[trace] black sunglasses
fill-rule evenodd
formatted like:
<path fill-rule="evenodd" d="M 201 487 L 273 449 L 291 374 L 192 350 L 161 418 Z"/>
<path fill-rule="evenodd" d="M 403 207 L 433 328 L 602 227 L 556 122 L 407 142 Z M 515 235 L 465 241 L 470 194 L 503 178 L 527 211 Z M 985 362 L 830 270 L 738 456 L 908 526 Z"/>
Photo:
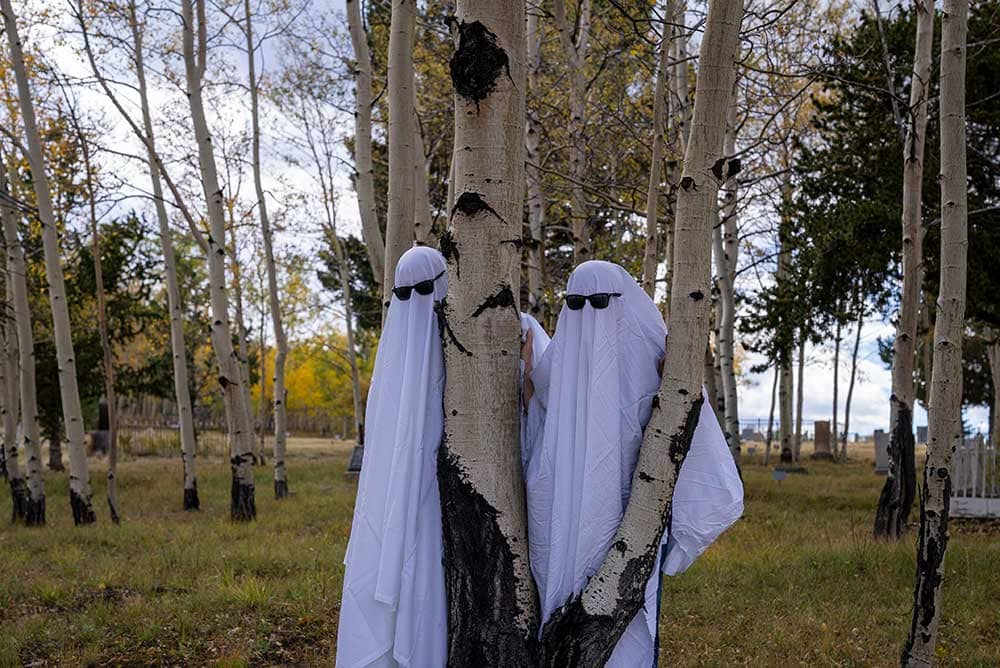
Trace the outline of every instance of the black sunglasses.
<path fill-rule="evenodd" d="M 393 288 L 392 292 L 400 301 L 406 301 L 411 297 L 412 291 L 416 291 L 419 295 L 428 295 L 432 293 L 434 289 L 434 282 L 439 278 L 445 274 L 444 270 L 432 279 L 422 281 L 411 286 L 401 286 Z"/>
<path fill-rule="evenodd" d="M 594 309 L 601 310 L 607 308 L 610 302 L 610 297 L 620 297 L 622 293 L 595 293 L 590 295 L 568 294 L 565 297 L 565 303 L 570 310 L 578 310 L 582 309 L 588 300 Z"/>

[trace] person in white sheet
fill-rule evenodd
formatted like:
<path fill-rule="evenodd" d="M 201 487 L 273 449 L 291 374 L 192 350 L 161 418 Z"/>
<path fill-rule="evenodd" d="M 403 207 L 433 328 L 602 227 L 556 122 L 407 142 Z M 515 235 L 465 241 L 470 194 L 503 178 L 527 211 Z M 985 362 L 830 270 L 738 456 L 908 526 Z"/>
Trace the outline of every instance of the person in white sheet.
<path fill-rule="evenodd" d="M 529 411 L 530 397 L 533 391 L 531 384 L 530 375 L 532 368 L 537 367 L 550 341 L 550 337 L 541 325 L 532 315 L 521 313 L 522 347 L 522 358 L 520 364 L 520 375 L 521 441 L 522 469 L 526 468 L 529 448 L 542 426 L 542 416 L 539 410 Z"/>
<path fill-rule="evenodd" d="M 439 327 L 434 308 L 447 294 L 447 276 L 444 256 L 429 247 L 415 247 L 402 255 L 395 271 L 395 284 L 378 349 L 366 411 L 368 430 L 350 538 L 344 562 L 346 566 L 338 632 L 336 664 L 338 668 L 440 668 L 447 663 L 447 627 L 440 503 L 437 479 L 437 453 L 443 432 L 443 391 L 445 376 Z M 531 336 L 537 343 L 540 356 L 548 337 L 531 315 L 521 315 L 522 337 Z M 531 433 L 524 425 L 521 434 Z"/>
<path fill-rule="evenodd" d="M 529 375 L 534 391 L 528 410 L 540 412 L 543 423 L 529 448 L 526 475 L 531 567 L 538 587 L 544 624 L 555 610 L 581 591 L 605 558 L 626 507 L 643 434 L 660 381 L 659 364 L 664 354 L 666 327 L 654 303 L 621 266 L 607 262 L 591 261 L 581 264 L 570 277 L 565 300 L 552 341 Z M 642 668 L 656 665 L 660 569 L 670 575 L 682 572 L 724 531 L 742 515 L 743 486 L 716 418 L 706 401 L 702 408 L 690 451 L 682 467 L 674 493 L 672 523 L 646 591 L 645 604 L 624 633 L 606 666 L 617 668 Z"/>
<path fill-rule="evenodd" d="M 441 515 L 437 477 L 437 452 L 442 437 L 444 368 L 442 348 L 434 305 L 447 294 L 446 260 L 437 250 L 418 246 L 402 254 L 395 272 L 395 285 L 380 340 L 366 410 L 367 435 L 350 539 L 345 559 L 346 566 L 338 632 L 336 664 L 338 668 L 395 667 L 438 668 L 446 663 L 447 616 L 442 558 Z"/>

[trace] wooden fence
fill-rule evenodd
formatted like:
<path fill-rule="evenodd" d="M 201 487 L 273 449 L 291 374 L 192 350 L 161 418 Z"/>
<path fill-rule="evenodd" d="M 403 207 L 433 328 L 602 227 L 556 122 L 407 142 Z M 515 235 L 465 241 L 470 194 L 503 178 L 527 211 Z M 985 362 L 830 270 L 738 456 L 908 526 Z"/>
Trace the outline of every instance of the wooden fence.
<path fill-rule="evenodd" d="M 955 449 L 952 464 L 952 497 L 950 507 L 951 515 L 957 517 L 977 517 L 1000 518 L 1000 470 L 998 466 L 997 449 L 985 439 L 981 433 L 971 438 L 964 439 Z"/>

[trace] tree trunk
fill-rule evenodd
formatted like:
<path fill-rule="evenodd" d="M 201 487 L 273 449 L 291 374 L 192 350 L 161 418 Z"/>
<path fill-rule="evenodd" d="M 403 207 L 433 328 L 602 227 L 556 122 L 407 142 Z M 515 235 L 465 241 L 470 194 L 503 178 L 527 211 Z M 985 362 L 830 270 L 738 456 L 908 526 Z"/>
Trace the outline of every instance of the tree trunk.
<path fill-rule="evenodd" d="M 6 264 L 10 289 L 14 328 L 16 334 L 18 362 L 18 395 L 20 407 L 20 419 L 24 442 L 25 464 L 28 492 L 28 502 L 23 519 L 28 526 L 45 525 L 45 494 L 42 467 L 41 439 L 38 420 L 33 334 L 26 276 L 25 255 L 17 229 L 17 211 L 6 207 L 0 207 L 6 251 Z M 13 180 L 13 168 L 8 165 L 8 177 Z M 6 193 L 5 179 L 0 177 L 0 185 Z"/>
<path fill-rule="evenodd" d="M 717 344 L 721 378 L 721 388 L 724 398 L 724 429 L 729 446 L 735 461 L 739 467 L 740 447 L 738 393 L 735 371 L 735 279 L 737 260 L 736 179 L 734 174 L 728 178 L 724 188 L 721 222 L 716 228 L 714 238 L 717 266 L 720 320 L 718 329 Z M 734 156 L 736 151 L 736 93 L 734 89 L 727 116 L 727 127 L 724 142 L 724 156 Z"/>
<path fill-rule="evenodd" d="M 85 172 L 84 181 L 88 199 L 90 233 L 92 237 L 92 252 L 94 265 L 97 307 L 98 332 L 101 342 L 106 401 L 108 406 L 108 447 L 107 498 L 111 520 L 117 525 L 120 521 L 120 516 L 117 497 L 117 401 L 115 387 L 114 358 L 108 330 L 106 297 L 104 292 L 100 236 L 96 206 L 97 196 L 93 181 L 93 170 L 89 143 L 80 126 L 74 110 L 71 105 L 69 114 L 81 147 Z"/>
<path fill-rule="evenodd" d="M 352 302 L 349 268 L 343 245 L 337 233 L 335 225 L 331 219 L 331 238 L 338 264 L 339 274 L 343 295 L 343 300 L 348 361 L 351 374 L 353 407 L 356 433 L 356 442 L 360 445 L 364 446 L 364 409 L 356 349 L 354 330 L 354 316 Z"/>
<path fill-rule="evenodd" d="M 705 347 L 709 321 L 713 211 L 717 211 L 717 195 L 728 166 L 722 154 L 727 109 L 735 75 L 734 61 L 743 11 L 742 3 L 711 0 L 702 39 L 691 133 L 687 146 L 677 208 L 676 229 L 675 274 L 662 381 L 644 436 L 632 484 L 632 492 L 609 553 L 582 593 L 569 601 L 550 619 L 543 632 L 546 666 L 600 666 L 606 662 L 627 626 L 644 603 L 644 591 L 655 566 L 664 530 L 670 525 L 673 492 L 678 473 L 690 446 L 702 401 L 703 370 L 700 358 Z"/>
<path fill-rule="evenodd" d="M 20 379 L 19 374 L 19 351 L 17 325 L 16 321 L 18 313 L 14 284 L 18 280 L 23 281 L 23 272 L 19 279 L 15 275 L 16 263 L 12 260 L 13 246 L 20 252 L 20 246 L 16 240 L 8 242 L 8 253 L 4 286 L 9 311 L 0 323 L 4 341 L 4 360 L 0 367 L 3 377 L 0 387 L 2 394 L 3 442 L 0 448 L 3 452 L 4 472 L 10 488 L 12 503 L 12 522 L 27 522 L 33 505 L 28 482 L 19 460 L 18 431 Z M 5 231 L 10 226 L 16 238 L 17 210 L 11 206 L 2 206 L 0 210 Z M 5 171 L 0 171 L 0 202 L 10 202 Z M 41 471 L 36 454 L 35 467 L 30 466 L 31 453 L 26 451 L 29 461 L 26 468 L 29 474 L 38 476 L 40 484 Z M 4 160 L 0 154 L 0 164 Z"/>
<path fill-rule="evenodd" d="M 373 101 L 372 68 L 368 39 L 361 16 L 360 0 L 346 0 L 346 15 L 355 58 L 354 67 L 356 94 L 354 149 L 355 166 L 354 185 L 357 195 L 361 221 L 362 234 L 375 281 L 383 281 L 385 269 L 385 246 L 379 224 L 376 206 L 372 152 L 371 112 Z"/>
<path fill-rule="evenodd" d="M 704 356 L 704 386 L 713 410 L 722 423 L 720 407 L 717 402 L 718 394 L 718 390 L 716 374 L 716 357 L 712 349 L 710 338 L 706 345 Z"/>
<path fill-rule="evenodd" d="M 766 437 L 766 444 L 764 460 L 764 465 L 768 466 L 772 447 L 774 415 L 776 406 L 777 392 L 779 381 L 779 368 L 775 364 L 774 371 L 774 377 L 772 385 L 771 399 Z"/>
<path fill-rule="evenodd" d="M 527 251 L 527 270 L 529 307 L 532 314 L 541 321 L 545 321 L 543 310 L 545 286 L 545 230 L 546 202 L 542 184 L 542 174 L 539 168 L 541 159 L 539 149 L 541 138 L 541 123 L 537 109 L 532 106 L 527 109 L 526 133 L 525 137 L 526 157 L 527 202 L 530 236 L 526 243 Z M 542 32 L 539 25 L 539 10 L 527 11 L 527 83 L 529 90 L 540 93 L 540 78 L 542 67 L 542 54 L 541 50 Z"/>
<path fill-rule="evenodd" d="M 167 292 L 167 300 L 170 317 L 170 335 L 175 397 L 178 409 L 183 468 L 183 509 L 196 511 L 200 506 L 198 495 L 195 462 L 197 446 L 195 435 L 189 386 L 187 358 L 184 336 L 184 323 L 175 254 L 160 176 L 159 162 L 155 150 L 155 142 L 147 91 L 144 66 L 143 35 L 139 27 L 136 11 L 135 0 L 129 0 L 129 17 L 134 45 L 134 57 L 147 151 L 147 160 L 158 224 L 159 240 L 164 259 L 164 270 Z"/>
<path fill-rule="evenodd" d="M 842 321 L 838 312 L 835 331 L 834 344 L 833 377 L 832 423 L 831 424 L 831 441 L 834 445 L 839 442 L 838 417 L 839 401 L 839 375 L 840 353 L 842 338 Z"/>
<path fill-rule="evenodd" d="M 253 416 L 252 403 L 250 393 L 249 339 L 245 316 L 243 293 L 243 277 L 237 253 L 237 234 L 238 226 L 235 215 L 235 197 L 226 203 L 230 220 L 230 228 L 232 232 L 232 242 L 230 250 L 230 268 L 234 301 L 234 313 L 236 325 L 236 351 L 238 355 L 240 378 L 239 385 L 244 396 L 243 401 L 247 408 L 247 413 L 251 431 L 252 456 L 254 464 L 263 465 L 265 461 L 264 452 L 258 445 L 255 435 L 256 431 Z"/>
<path fill-rule="evenodd" d="M 804 329 L 800 333 L 798 356 L 798 363 L 796 393 L 794 461 L 799 462 L 800 458 L 802 439 L 802 434 L 804 394 L 804 375 L 805 357 L 806 335 Z"/>
<path fill-rule="evenodd" d="M 260 222 L 268 284 L 269 308 L 275 340 L 274 385 L 274 403 L 275 437 L 273 453 L 274 463 L 274 491 L 276 500 L 284 498 L 289 494 L 285 461 L 287 430 L 285 379 L 285 368 L 288 351 L 288 344 L 283 322 L 273 247 L 273 239 L 261 174 L 260 134 L 258 88 L 252 27 L 250 0 L 244 0 L 245 24 L 248 58 L 248 72 L 251 103 L 252 137 L 252 165 Z M 261 357 L 264 358 L 263 337 L 261 343 Z M 261 435 L 264 429 L 264 422 L 260 421 Z M 264 375 L 261 379 L 263 397 Z M 263 446 L 259 450 L 263 457 Z"/>
<path fill-rule="evenodd" d="M 569 108 L 570 116 L 568 125 L 570 162 L 570 171 L 573 183 L 571 189 L 571 224 L 574 248 L 574 265 L 592 259 L 593 253 L 590 231 L 588 227 L 588 210 L 584 187 L 587 169 L 587 148 L 584 133 L 586 126 L 586 105 L 587 83 L 585 68 L 589 44 L 592 0 L 581 0 L 577 3 L 577 15 L 575 21 L 570 22 L 566 15 L 566 4 L 564 0 L 557 0 L 553 5 L 553 12 L 566 64 L 569 81 Z"/>
<path fill-rule="evenodd" d="M 525 495 L 519 448 L 518 353 L 520 346 L 520 317 L 517 303 L 524 186 L 524 156 L 526 24 L 524 0 L 459 0 L 457 7 L 457 48 L 449 64 L 455 94 L 455 134 L 454 169 L 456 202 L 441 247 L 448 263 L 449 295 L 439 308 L 447 379 L 444 396 L 445 424 L 438 460 L 438 478 L 441 491 L 445 576 L 449 610 L 449 666 L 532 666 L 539 613 L 537 596 L 528 564 Z"/>
<path fill-rule="evenodd" d="M 70 459 L 70 500 L 74 521 L 77 525 L 95 522 L 84 441 L 84 428 L 75 365 L 75 358 L 56 225 L 45 167 L 43 150 L 38 132 L 24 60 L 14 14 L 9 0 L 0 0 L 10 50 L 11 62 L 17 82 L 18 93 L 39 217 L 42 222 L 42 232 L 46 271 L 52 314 L 58 366 L 58 373 L 65 430 Z"/>
<path fill-rule="evenodd" d="M 788 464 L 794 461 L 794 445 L 792 437 L 792 405 L 793 395 L 791 342 L 779 333 L 780 348 L 777 355 L 777 372 L 779 376 L 779 427 L 781 442 L 780 462 Z M 780 299 L 787 304 L 788 298 L 788 275 L 791 251 L 789 247 L 788 229 L 791 222 L 783 211 L 779 225 L 778 235 L 779 246 L 776 276 L 776 283 Z M 781 186 L 781 202 L 786 205 L 790 204 L 792 199 L 792 188 L 790 176 L 785 176 Z"/>
<path fill-rule="evenodd" d="M 658 205 L 660 196 L 662 163 L 664 159 L 667 108 L 667 75 L 672 66 L 669 62 L 671 43 L 670 35 L 671 27 L 667 22 L 673 11 L 673 0 L 664 0 L 664 13 L 665 21 L 662 26 L 654 90 L 653 111 L 653 139 L 646 207 L 646 236 L 643 263 L 642 286 L 651 299 L 655 299 L 656 280 L 659 264 L 659 257 L 657 245 L 659 235 L 658 214 Z"/>
<path fill-rule="evenodd" d="M 941 588 L 944 575 L 944 560 L 948 542 L 949 507 L 951 492 L 951 461 L 953 449 L 963 436 L 961 415 L 963 366 L 962 349 L 967 277 L 967 194 L 965 91 L 968 0 L 945 0 L 943 7 L 940 71 L 941 257 L 940 293 L 935 326 L 934 370 L 930 391 L 929 431 L 924 473 L 912 622 L 902 656 L 903 666 L 931 666 L 934 662 L 938 628 L 941 618 Z"/>
<path fill-rule="evenodd" d="M 412 0 L 392 0 L 392 6 L 388 61 L 388 151 L 389 173 L 383 293 L 383 303 L 388 304 L 394 284 L 394 272 L 400 256 L 411 247 L 414 239 L 415 172 L 414 165 L 416 154 L 413 102 L 414 98 L 414 78 L 413 55 L 416 7 Z"/>
<path fill-rule="evenodd" d="M 844 418 L 844 424 L 839 457 L 841 461 L 846 462 L 848 458 L 847 446 L 849 435 L 849 424 L 851 407 L 856 377 L 857 363 L 863 323 L 864 317 L 864 305 L 862 301 L 859 306 L 858 316 L 856 324 L 856 334 L 851 359 L 851 369 L 848 389 L 845 403 Z"/>
<path fill-rule="evenodd" d="M 219 368 L 219 382 L 230 428 L 229 440 L 232 475 L 231 498 L 231 518 L 238 521 L 253 520 L 256 516 L 253 475 L 253 459 L 254 437 L 245 389 L 242 385 L 241 362 L 233 348 L 225 274 L 225 216 L 223 192 L 219 184 L 211 137 L 205 116 L 202 98 L 202 85 L 206 54 L 206 33 L 204 0 L 197 0 L 197 54 L 195 44 L 195 12 L 191 0 L 182 0 L 183 46 L 189 104 L 199 153 L 199 166 L 210 226 L 208 257 L 212 318 L 212 341 Z"/>
<path fill-rule="evenodd" d="M 924 230 L 922 226 L 922 194 L 925 142 L 934 35 L 934 3 L 929 0 L 915 0 L 917 21 L 905 144 L 903 148 L 903 174 L 902 255 L 903 283 L 892 360 L 892 393 L 890 399 L 890 428 L 888 474 L 880 495 L 874 526 L 874 537 L 895 540 L 905 533 L 915 495 L 916 479 L 913 426 L 913 407 L 915 398 L 914 363 L 921 284 L 923 279 L 922 254 Z"/>
<path fill-rule="evenodd" d="M 429 245 L 434 242 L 433 229 L 433 219 L 429 197 L 429 182 L 427 157 L 425 153 L 421 126 L 417 112 L 417 104 L 416 87 L 413 87 L 412 123 L 414 144 L 413 168 L 414 172 L 414 239 L 418 245 Z"/>
<path fill-rule="evenodd" d="M 991 373 L 993 393 L 990 416 L 990 445 L 995 451 L 1000 445 L 1000 338 L 997 338 L 997 331 L 990 330 L 990 340 L 987 348 L 987 352 Z"/>

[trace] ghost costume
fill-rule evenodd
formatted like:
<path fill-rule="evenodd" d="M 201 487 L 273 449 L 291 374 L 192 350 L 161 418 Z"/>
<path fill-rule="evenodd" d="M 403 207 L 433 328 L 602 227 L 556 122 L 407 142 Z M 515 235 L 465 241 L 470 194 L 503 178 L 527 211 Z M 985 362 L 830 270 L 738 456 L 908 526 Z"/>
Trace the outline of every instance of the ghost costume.
<path fill-rule="evenodd" d="M 542 411 L 538 409 L 532 411 L 528 410 L 531 402 L 525 402 L 523 393 L 524 381 L 524 360 L 520 364 L 520 381 L 521 439 L 522 471 L 527 467 L 528 451 L 532 443 L 537 439 L 538 433 L 542 427 Z M 521 313 L 521 340 L 523 344 L 529 330 L 531 332 L 532 338 L 531 360 L 533 369 L 538 367 L 550 341 L 550 337 L 538 321 L 532 315 Z"/>
<path fill-rule="evenodd" d="M 644 428 L 651 414 L 652 400 L 661 383 L 656 363 L 663 357 L 666 331 L 661 315 L 651 300 L 621 266 L 592 260 L 579 266 L 570 277 L 567 294 L 619 293 L 600 311 L 587 302 L 580 311 L 563 306 L 554 337 L 531 376 L 536 390 L 528 411 L 540 411 L 544 423 L 529 449 L 526 476 L 531 568 L 538 586 L 544 622 L 573 595 L 581 592 L 606 556 L 627 504 Z M 742 515 L 743 488 L 717 419 L 706 401 L 674 491 L 672 523 L 646 591 L 645 604 L 624 633 L 606 666 L 617 668 L 638 668 L 656 665 L 657 629 L 660 569 L 667 574 L 681 573 L 727 528 Z"/>
<path fill-rule="evenodd" d="M 447 616 L 442 551 L 441 513 L 435 461 L 442 436 L 444 368 L 442 348 L 434 305 L 447 294 L 447 274 L 435 279 L 433 294 L 421 295 L 414 289 L 407 301 L 393 295 L 379 344 L 367 405 L 367 437 L 348 550 L 339 625 L 336 666 L 340 668 L 439 668 L 446 663 Z M 434 278 L 445 271 L 445 260 L 438 251 L 420 246 L 404 253 L 395 271 L 395 286 L 410 286 Z"/>

